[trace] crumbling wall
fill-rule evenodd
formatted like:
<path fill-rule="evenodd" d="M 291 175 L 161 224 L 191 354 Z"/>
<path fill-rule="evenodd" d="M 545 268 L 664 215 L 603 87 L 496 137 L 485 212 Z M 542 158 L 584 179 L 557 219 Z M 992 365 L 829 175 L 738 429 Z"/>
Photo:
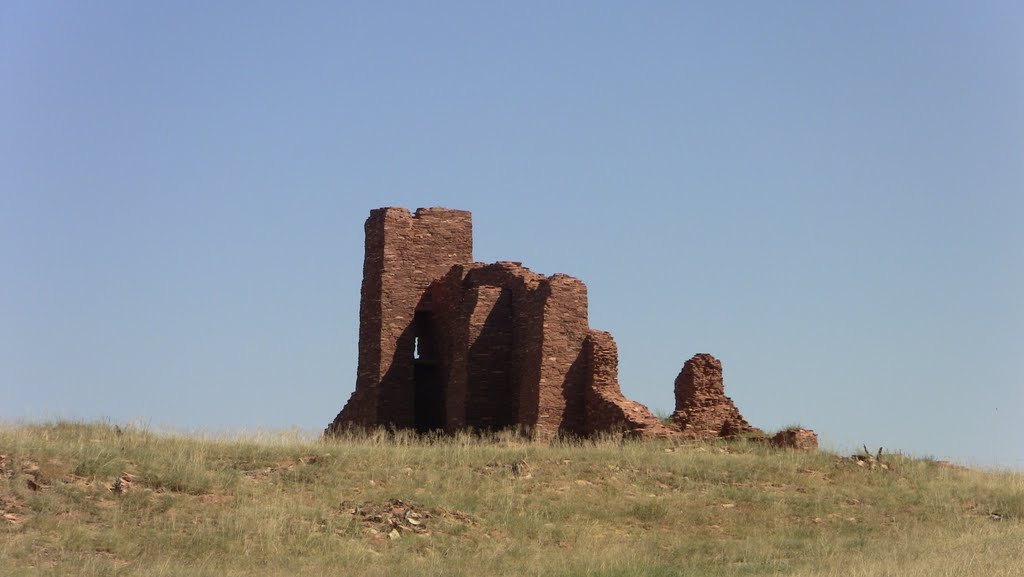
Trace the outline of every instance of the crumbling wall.
<path fill-rule="evenodd" d="M 679 426 L 684 435 L 691 438 L 705 439 L 719 437 L 729 437 L 744 433 L 760 432 L 744 419 L 729 397 L 725 396 L 721 362 L 710 354 L 702 353 L 696 355 L 686 362 L 675 382 L 675 392 L 676 406 L 672 418 Z"/>
<path fill-rule="evenodd" d="M 585 434 L 622 431 L 637 437 L 671 437 L 679 434 L 661 423 L 643 404 L 627 399 L 622 395 L 618 381 L 618 356 L 616 343 L 609 332 L 590 329 L 585 346 L 588 368 L 588 381 L 585 393 Z"/>

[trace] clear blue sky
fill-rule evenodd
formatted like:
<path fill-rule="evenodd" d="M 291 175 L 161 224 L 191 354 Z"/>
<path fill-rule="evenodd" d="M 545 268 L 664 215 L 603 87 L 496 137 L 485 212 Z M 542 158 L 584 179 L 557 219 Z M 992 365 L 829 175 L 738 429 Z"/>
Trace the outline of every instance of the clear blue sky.
<path fill-rule="evenodd" d="M 589 285 L 591 326 L 612 331 L 620 345 L 622 390 L 655 409 L 672 409 L 672 383 L 683 362 L 696 352 L 711 352 L 724 361 L 727 390 L 751 422 L 769 430 L 799 421 L 835 447 L 879 446 L 979 464 L 1024 467 L 1024 6 L 1018 2 L 464 2 L 0 2 L 0 418 L 103 417 L 184 428 L 324 427 L 354 389 L 363 220 L 379 206 L 443 206 L 473 210 L 477 260 L 520 260 L 538 272 L 576 275 Z"/>

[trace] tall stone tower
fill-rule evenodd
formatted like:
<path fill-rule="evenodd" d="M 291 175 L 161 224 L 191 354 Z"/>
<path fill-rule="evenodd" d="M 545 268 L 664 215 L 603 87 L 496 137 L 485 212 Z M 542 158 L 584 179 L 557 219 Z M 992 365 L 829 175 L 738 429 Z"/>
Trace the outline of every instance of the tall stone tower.
<path fill-rule="evenodd" d="M 431 309 L 428 289 L 432 282 L 446 274 L 454 265 L 472 263 L 472 233 L 471 212 L 438 208 L 420 208 L 412 215 L 407 209 L 390 207 L 372 210 L 365 224 L 365 255 L 361 293 L 358 369 L 355 392 L 335 422 L 363 426 L 388 425 L 403 428 L 416 427 L 415 395 L 416 371 L 431 372 L 429 355 L 418 350 L 418 331 L 427 324 Z"/>

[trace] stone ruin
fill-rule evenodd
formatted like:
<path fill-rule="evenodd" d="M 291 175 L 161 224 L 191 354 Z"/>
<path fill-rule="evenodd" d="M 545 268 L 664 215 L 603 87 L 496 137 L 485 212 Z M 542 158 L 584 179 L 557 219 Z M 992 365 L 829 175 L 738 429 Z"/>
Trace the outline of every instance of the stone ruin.
<path fill-rule="evenodd" d="M 360 306 L 358 366 L 355 392 L 325 432 L 332 435 L 350 428 L 382 427 L 422 431 L 495 430 L 514 428 L 541 439 L 563 434 L 583 436 L 619 431 L 637 437 L 674 437 L 702 439 L 760 432 L 747 423 L 724 392 L 721 363 L 709 354 L 698 354 L 686 363 L 675 384 L 676 408 L 670 425 L 663 424 L 646 406 L 623 397 L 619 386 L 617 346 L 610 333 L 589 328 L 587 290 L 583 282 L 566 274 L 540 275 L 515 262 L 504 261 L 488 264 L 473 262 L 471 213 L 460 210 L 421 207 L 413 215 L 405 208 L 373 209 L 365 224 L 365 254 Z"/>
<path fill-rule="evenodd" d="M 756 433 L 760 431 L 750 425 L 742 416 L 729 397 L 725 396 L 721 362 L 710 354 L 702 353 L 696 355 L 687 361 L 675 381 L 676 409 L 672 415 L 673 420 L 685 436 L 696 438 L 729 437 L 745 433 Z"/>

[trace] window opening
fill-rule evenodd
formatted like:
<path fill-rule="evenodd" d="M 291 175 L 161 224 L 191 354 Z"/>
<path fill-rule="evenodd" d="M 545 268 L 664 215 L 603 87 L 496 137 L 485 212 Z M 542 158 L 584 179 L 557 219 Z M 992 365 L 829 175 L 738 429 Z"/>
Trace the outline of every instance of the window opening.
<path fill-rule="evenodd" d="M 432 331 L 431 320 L 429 313 L 421 311 L 415 313 L 413 325 L 413 336 L 414 340 L 413 355 L 413 360 L 421 362 L 434 362 L 436 354 Z"/>

